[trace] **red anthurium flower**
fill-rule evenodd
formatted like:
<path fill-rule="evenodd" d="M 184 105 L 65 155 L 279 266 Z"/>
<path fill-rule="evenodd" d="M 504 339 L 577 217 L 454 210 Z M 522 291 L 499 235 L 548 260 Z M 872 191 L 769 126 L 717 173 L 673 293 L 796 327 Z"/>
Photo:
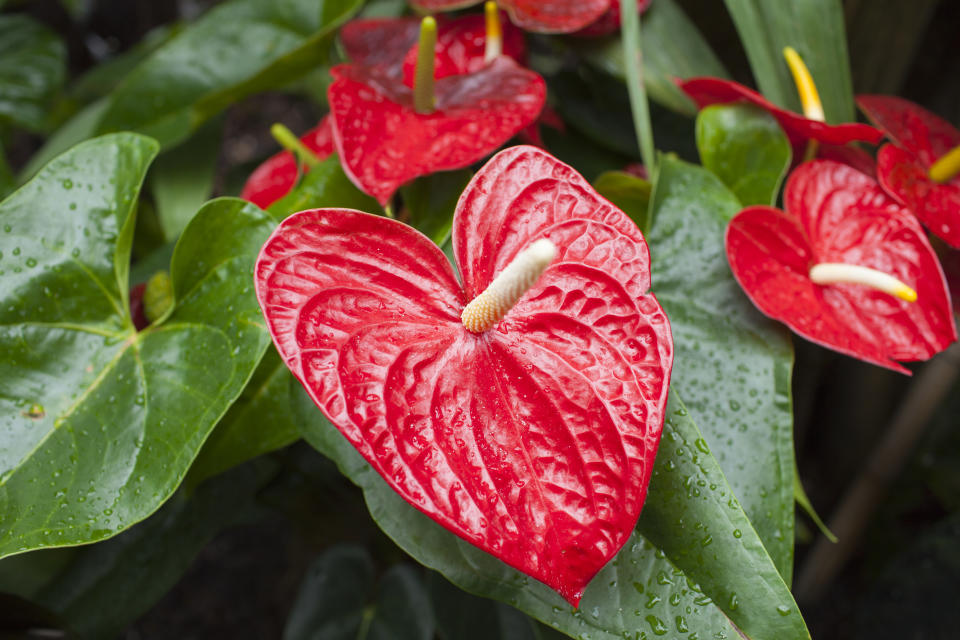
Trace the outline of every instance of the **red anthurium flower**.
<path fill-rule="evenodd" d="M 252 172 L 242 190 L 240 197 L 264 209 L 287 194 L 294 187 L 300 169 L 292 151 L 282 151 L 267 159 Z M 329 117 L 324 117 L 318 126 L 308 131 L 300 140 L 307 148 L 322 159 L 330 155 L 334 150 Z"/>
<path fill-rule="evenodd" d="M 610 8 L 601 17 L 591 24 L 576 32 L 574 35 L 591 37 L 609 35 L 620 30 L 621 26 L 621 22 L 620 5 L 619 0 L 613 0 L 610 4 Z M 637 0 L 637 6 L 638 14 L 642 14 L 649 6 L 651 0 Z"/>
<path fill-rule="evenodd" d="M 781 108 L 766 99 L 759 93 L 739 83 L 714 77 L 699 77 L 690 79 L 677 81 L 678 86 L 701 108 L 711 105 L 735 102 L 746 102 L 756 105 L 769 112 L 776 119 L 787 135 L 794 150 L 794 158 L 799 160 L 804 155 L 808 141 L 812 140 L 829 145 L 845 145 L 854 141 L 861 141 L 873 144 L 878 144 L 884 135 L 881 131 L 869 125 L 857 123 L 851 123 L 832 125 Z"/>
<path fill-rule="evenodd" d="M 895 144 L 881 147 L 877 160 L 877 173 L 881 184 L 892 197 L 909 208 L 931 231 L 956 249 L 960 247 L 960 156 L 949 169 L 952 153 L 960 155 L 960 131 L 941 118 L 916 104 L 894 96 L 865 95 L 858 96 L 857 103 L 863 111 Z M 940 167 L 948 167 L 938 175 L 938 160 Z"/>
<path fill-rule="evenodd" d="M 513 23 L 528 31 L 546 33 L 568 33 L 580 30 L 601 18 L 618 0 L 498 0 L 497 4 L 508 12 Z M 482 0 L 411 0 L 410 4 L 419 9 L 426 12 L 446 11 L 477 4 Z"/>
<path fill-rule="evenodd" d="M 414 109 L 413 91 L 396 74 L 382 68 L 340 64 L 331 70 L 334 80 L 328 90 L 334 133 L 334 142 L 346 173 L 361 189 L 385 205 L 399 186 L 421 175 L 464 167 L 483 158 L 536 120 L 546 99 L 546 85 L 539 75 L 521 67 L 504 55 L 475 73 L 449 76 L 435 80 L 435 111 L 421 114 Z"/>
<path fill-rule="evenodd" d="M 672 360 L 672 341 L 668 321 L 650 289 L 649 255 L 643 237 L 627 216 L 597 194 L 582 176 L 539 149 L 520 146 L 500 152 L 477 173 L 459 200 L 454 221 L 454 251 L 464 283 L 461 287 L 445 255 L 423 235 L 399 222 L 350 210 L 320 209 L 295 214 L 282 223 L 263 247 L 254 272 L 257 295 L 279 353 L 327 417 L 405 500 L 452 532 L 554 588 L 575 606 L 588 582 L 628 539 L 644 501 L 663 421 Z"/>
<path fill-rule="evenodd" d="M 816 343 L 863 360 L 909 374 L 897 361 L 926 360 L 957 339 L 949 298 L 940 265 L 926 237 L 913 215 L 890 198 L 874 179 L 846 165 L 820 159 L 798 167 L 789 177 L 784 196 L 786 212 L 763 206 L 749 207 L 732 219 L 726 234 L 726 251 L 734 275 L 754 304 L 765 314 L 787 324 L 793 331 Z"/>

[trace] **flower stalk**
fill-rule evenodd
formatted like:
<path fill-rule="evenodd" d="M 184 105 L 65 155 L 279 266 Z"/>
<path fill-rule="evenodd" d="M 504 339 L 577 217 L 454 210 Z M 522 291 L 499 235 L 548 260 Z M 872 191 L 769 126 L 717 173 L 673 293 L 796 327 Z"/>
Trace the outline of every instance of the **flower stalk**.
<path fill-rule="evenodd" d="M 279 123 L 274 123 L 269 130 L 273 138 L 285 149 L 294 154 L 298 159 L 300 163 L 309 167 L 313 167 L 321 162 L 320 158 L 312 151 L 302 143 L 302 141 L 285 126 Z"/>

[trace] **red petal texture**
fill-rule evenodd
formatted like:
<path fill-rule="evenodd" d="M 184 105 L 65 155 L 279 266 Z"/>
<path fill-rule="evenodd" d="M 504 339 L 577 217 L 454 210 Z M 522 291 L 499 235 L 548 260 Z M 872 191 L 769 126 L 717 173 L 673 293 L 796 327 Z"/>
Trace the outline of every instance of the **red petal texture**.
<path fill-rule="evenodd" d="M 545 102 L 546 88 L 543 79 L 535 73 L 520 67 L 507 57 L 502 56 L 478 72 L 438 79 L 435 86 L 436 110 L 429 114 L 417 114 L 413 108 L 411 89 L 389 71 L 376 67 L 338 65 L 331 70 L 335 80 L 327 90 L 333 121 L 335 145 L 346 173 L 359 188 L 385 205 L 399 186 L 421 175 L 464 167 L 484 157 L 536 120 Z"/>
<path fill-rule="evenodd" d="M 513 23 L 524 30 L 543 33 L 570 33 L 580 30 L 601 18 L 614 3 L 609 0 L 498 0 L 498 5 L 509 13 Z M 447 11 L 475 4 L 480 0 L 411 0 L 410 4 L 426 12 Z"/>
<path fill-rule="evenodd" d="M 812 139 L 824 144 L 835 145 L 845 145 L 854 141 L 861 141 L 873 144 L 878 144 L 884 135 L 880 130 L 866 124 L 854 123 L 831 125 L 785 110 L 764 98 L 760 93 L 735 82 L 713 77 L 699 77 L 686 80 L 678 80 L 676 84 L 701 108 L 715 104 L 723 104 L 733 102 L 746 102 L 759 106 L 773 115 L 784 130 L 793 146 L 795 158 L 802 158 L 808 141 Z"/>
<path fill-rule="evenodd" d="M 754 304 L 765 314 L 787 324 L 793 331 L 814 342 L 863 360 L 909 374 L 897 361 L 925 360 L 957 340 L 949 298 L 940 264 L 915 218 L 890 198 L 872 178 L 848 166 L 819 159 L 802 165 L 790 175 L 784 197 L 787 212 L 760 206 L 746 208 L 731 221 L 726 234 L 727 255 L 734 275 Z M 894 276 L 918 291 L 918 301 L 910 304 L 865 286 L 844 284 L 820 286 L 811 281 L 808 273 L 813 264 L 835 262 L 867 266 Z"/>
<path fill-rule="evenodd" d="M 960 145 L 960 131 L 944 119 L 912 102 L 895 96 L 873 95 L 859 95 L 857 99 L 857 104 L 869 119 L 900 147 L 917 155 L 924 168 L 928 168 L 939 158 L 953 148 Z"/>
<path fill-rule="evenodd" d="M 929 179 L 928 169 L 943 155 L 960 144 L 960 131 L 938 116 L 914 103 L 894 96 L 862 95 L 857 98 L 858 104 L 865 114 L 893 140 L 896 146 L 886 145 L 878 152 L 877 173 L 881 184 L 893 198 L 907 207 L 935 234 L 955 248 L 960 248 L 960 175 L 942 184 Z"/>
<path fill-rule="evenodd" d="M 289 151 L 282 151 L 267 159 L 251 173 L 242 190 L 240 197 L 264 209 L 287 194 L 295 185 L 298 174 L 298 166 L 293 154 Z M 318 125 L 302 136 L 300 140 L 321 159 L 326 158 L 334 151 L 331 123 L 329 116 L 325 116 Z"/>
<path fill-rule="evenodd" d="M 438 20 L 438 30 L 435 54 L 435 79 L 453 75 L 477 72 L 485 66 L 486 28 L 484 15 L 474 14 L 451 20 Z M 526 61 L 526 47 L 523 32 L 504 19 L 502 23 L 503 40 L 502 53 L 521 65 Z M 412 88 L 419 46 L 415 43 L 406 53 L 403 63 L 404 83 Z"/>
<path fill-rule="evenodd" d="M 672 356 L 670 325 L 654 297 L 644 290 L 649 278 L 647 246 L 625 215 L 597 195 L 579 175 L 535 147 L 515 147 L 496 156 L 468 185 L 455 216 L 455 235 L 477 239 L 481 224 L 492 218 L 510 226 L 517 233 L 470 254 L 472 286 L 481 286 L 482 275 L 509 261 L 521 246 L 546 236 L 558 246 L 558 259 L 497 327 L 479 335 L 466 332 L 458 318 L 468 299 L 442 252 L 421 234 L 398 222 L 354 211 L 333 209 L 300 212 L 282 223 L 261 250 L 255 276 L 257 295 L 279 352 L 329 419 L 403 498 L 449 530 L 555 589 L 575 606 L 589 580 L 627 541 L 642 507 L 662 427 Z M 506 197 L 491 197 L 490 186 L 505 190 Z"/>
<path fill-rule="evenodd" d="M 610 8 L 599 19 L 573 34 L 577 36 L 594 37 L 608 35 L 612 34 L 620 30 L 621 24 L 620 4 L 619 0 L 615 0 L 610 3 Z M 637 0 L 637 6 L 638 14 L 644 13 L 649 6 L 652 0 Z"/>
<path fill-rule="evenodd" d="M 354 20 L 347 23 L 341 28 L 339 35 L 347 56 L 353 63 L 368 66 L 384 66 L 398 68 L 398 63 L 417 42 L 421 21 L 416 17 L 395 19 L 387 18 Z"/>

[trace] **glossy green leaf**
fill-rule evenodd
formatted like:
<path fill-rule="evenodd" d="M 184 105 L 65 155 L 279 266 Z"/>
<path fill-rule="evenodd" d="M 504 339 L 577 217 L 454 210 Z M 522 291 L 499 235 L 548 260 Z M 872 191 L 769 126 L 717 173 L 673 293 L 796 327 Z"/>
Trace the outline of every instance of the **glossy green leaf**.
<path fill-rule="evenodd" d="M 652 187 L 648 181 L 622 171 L 608 171 L 597 177 L 593 182 L 594 188 L 603 196 L 609 200 L 628 215 L 643 233 L 647 233 L 649 226 L 648 210 Z"/>
<path fill-rule="evenodd" d="M 0 123 L 11 123 L 15 126 L 41 131 L 47 126 L 47 113 L 53 98 L 64 82 L 66 75 L 66 47 L 56 34 L 41 24 L 24 15 L 1 15 L 0 20 Z"/>
<path fill-rule="evenodd" d="M 38 151 L 34 153 L 19 174 L 20 181 L 24 182 L 35 175 L 40 169 L 56 157 L 72 147 L 89 138 L 94 136 L 97 125 L 108 105 L 107 99 L 101 99 L 86 106 L 78 112 L 52 134 Z"/>
<path fill-rule="evenodd" d="M 118 86 L 100 123 L 98 131 L 134 130 L 154 136 L 166 147 L 179 142 L 205 121 L 228 106 L 253 93 L 281 87 L 310 71 L 325 61 L 334 30 L 351 16 L 362 4 L 361 0 L 286 0 L 282 2 L 264 2 L 260 0 L 232 0 L 214 8 L 148 57 Z"/>
<path fill-rule="evenodd" d="M 204 480 L 250 459 L 290 445 L 300 437 L 291 405 L 291 386 L 299 384 L 273 348 L 267 351 L 241 395 L 219 422 L 195 461 L 186 480 L 187 486 L 195 486 Z"/>
<path fill-rule="evenodd" d="M 54 160 L 33 180 L 0 204 L 0 277 L 3 281 L 0 309 L 0 350 L 8 355 L 0 379 L 0 429 L 5 434 L 0 451 L 0 556 L 37 548 L 79 544 L 109 538 L 152 513 L 176 488 L 210 430 L 244 387 L 269 342 L 252 289 L 252 267 L 257 251 L 275 224 L 257 208 L 240 200 L 224 199 L 209 202 L 186 229 L 174 252 L 171 268 L 176 304 L 167 320 L 142 332 L 134 332 L 127 307 L 128 267 L 138 189 L 157 148 L 155 141 L 133 134 L 115 134 L 88 141 Z"/>
<path fill-rule="evenodd" d="M 795 84 L 783 56 L 783 48 L 789 46 L 797 50 L 809 69 L 819 91 L 827 121 L 831 123 L 852 122 L 855 117 L 853 97 L 842 2 L 838 0 L 802 0 L 787 2 L 772 2 L 768 0 L 724 0 L 736 26 L 760 90 L 767 98 L 781 106 L 800 113 L 800 104 Z"/>
<path fill-rule="evenodd" d="M 773 116 L 758 107 L 742 104 L 710 106 L 700 111 L 696 121 L 696 140 L 703 166 L 715 174 L 733 193 L 742 205 L 775 205 L 781 183 L 791 163 L 792 151 L 787 137 Z"/>
<path fill-rule="evenodd" d="M 0 145 L 0 199 L 4 198 L 16 188 L 16 181 L 12 171 L 9 165 L 5 154 L 2 145 Z"/>
<path fill-rule="evenodd" d="M 400 189 L 406 213 L 401 213 L 401 218 L 406 215 L 405 222 L 422 232 L 438 245 L 442 245 L 450 235 L 455 207 L 462 192 L 473 175 L 468 169 L 459 171 L 439 172 L 418 179 Z"/>
<path fill-rule="evenodd" d="M 657 0 L 646 10 L 642 23 L 643 35 L 642 50 L 644 83 L 651 99 L 673 110 L 692 117 L 696 112 L 696 106 L 674 83 L 673 78 L 688 78 L 698 76 L 728 77 L 726 70 L 698 30 L 674 0 Z M 619 36 L 605 39 L 584 39 L 574 45 L 592 64 L 621 79 L 625 78 L 623 47 Z"/>
<path fill-rule="evenodd" d="M 251 518 L 258 512 L 253 499 L 256 492 L 273 473 L 266 467 L 244 467 L 207 484 L 191 495 L 179 492 L 150 518 L 111 540 L 80 549 L 68 564 L 34 596 L 33 600 L 58 614 L 84 638 L 114 638 L 164 596 L 179 580 L 202 549 L 220 531 Z M 40 550 L 4 561 L 62 553 L 62 550 Z"/>
<path fill-rule="evenodd" d="M 794 515 L 791 379 L 793 353 L 787 332 L 756 310 L 732 276 L 725 256 L 724 235 L 728 221 L 742 208 L 735 196 L 709 171 L 666 156 L 661 163 L 652 201 L 653 227 L 647 237 L 652 253 L 653 289 L 671 321 L 675 348 L 672 387 L 682 394 L 686 404 L 773 560 L 788 583 L 792 572 Z"/>
<path fill-rule="evenodd" d="M 305 393 L 300 393 L 296 407 L 303 434 L 312 445 L 336 462 L 343 473 L 362 488 L 374 520 L 399 546 L 423 564 L 442 573 L 450 581 L 469 592 L 503 601 L 571 636 L 588 640 L 613 640 L 638 634 L 696 633 L 700 638 L 736 637 L 727 616 L 752 638 L 808 638 L 789 592 L 727 484 L 701 436 L 677 397 L 671 397 L 661 450 L 653 473 L 662 489 L 651 488 L 637 531 L 618 555 L 589 583 L 578 610 L 573 610 L 557 593 L 455 536 L 403 501 L 372 469 L 338 431 L 328 423 Z M 678 556 L 676 560 L 648 540 L 651 534 Z M 688 576 L 678 566 L 678 561 L 687 566 Z M 714 607 L 711 591 L 719 596 Z M 783 607 L 787 615 L 778 614 L 777 607 Z M 709 589 L 696 584 L 702 579 Z"/>
<path fill-rule="evenodd" d="M 333 153 L 309 171 L 292 191 L 269 207 L 268 211 L 277 222 L 281 221 L 293 213 L 309 209 L 325 207 L 350 208 L 371 213 L 381 213 L 382 209 L 376 200 L 362 192 L 352 183 L 343 171 L 337 154 Z"/>
<path fill-rule="evenodd" d="M 149 185 L 155 203 L 156 213 L 166 241 L 176 239 L 202 205 L 211 195 L 221 145 L 222 121 L 214 120 L 206 125 L 182 144 L 159 156 L 150 174 Z"/>
<path fill-rule="evenodd" d="M 421 579 L 411 567 L 397 565 L 388 570 L 379 581 L 374 599 L 374 573 L 372 560 L 363 548 L 351 545 L 341 545 L 328 550 L 311 565 L 293 605 L 283 636 L 284 640 L 432 640 L 434 632 L 433 612 Z"/>

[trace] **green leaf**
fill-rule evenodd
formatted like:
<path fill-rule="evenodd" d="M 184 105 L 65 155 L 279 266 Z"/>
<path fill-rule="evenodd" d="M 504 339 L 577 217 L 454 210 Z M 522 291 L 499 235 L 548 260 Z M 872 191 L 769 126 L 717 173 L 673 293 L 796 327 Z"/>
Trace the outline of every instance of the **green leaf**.
<path fill-rule="evenodd" d="M 671 397 L 662 447 L 653 472 L 663 490 L 651 490 L 636 532 L 613 561 L 600 572 L 588 586 L 578 610 L 573 610 L 556 592 L 508 566 L 442 528 L 399 497 L 316 408 L 305 392 L 299 394 L 296 406 L 303 434 L 309 443 L 337 463 L 342 472 L 362 489 L 374 520 L 403 550 L 468 592 L 503 601 L 569 635 L 594 640 L 616 640 L 642 632 L 663 635 L 670 632 L 695 633 L 704 638 L 735 637 L 727 615 L 753 638 L 808 638 L 795 604 L 710 453 L 701 451 L 706 445 L 677 397 Z M 669 555 L 649 541 L 647 535 L 676 539 L 668 544 L 690 571 L 688 578 Z M 714 607 L 710 591 L 695 584 L 699 573 L 720 597 Z M 733 571 L 723 554 L 730 554 L 741 564 Z M 710 544 L 703 546 L 705 536 L 714 535 Z M 786 607 L 787 616 L 779 615 L 777 607 Z M 740 594 L 731 608 L 732 593 Z M 771 627 L 779 633 L 764 635 Z"/>
<path fill-rule="evenodd" d="M 648 233 L 649 221 L 648 212 L 652 186 L 648 181 L 622 171 L 608 171 L 597 177 L 593 182 L 594 188 L 602 195 L 627 214 L 644 234 Z"/>
<path fill-rule="evenodd" d="M 293 213 L 309 209 L 326 207 L 349 208 L 379 214 L 382 210 L 377 201 L 359 190 L 349 179 L 343 171 L 337 154 L 333 153 L 310 170 L 293 190 L 281 199 L 271 205 L 267 211 L 277 222 L 281 221 Z"/>
<path fill-rule="evenodd" d="M 361 0 L 285 0 L 281 2 L 264 2 L 260 0 L 232 0 L 214 8 L 153 53 L 117 86 L 99 126 L 98 131 L 134 130 L 154 136 L 165 148 L 181 141 L 202 123 L 228 106 L 251 94 L 284 86 L 325 62 L 334 30 L 360 8 Z"/>
<path fill-rule="evenodd" d="M 190 496 L 180 491 L 150 518 L 111 540 L 84 548 L 74 555 L 72 561 L 32 599 L 57 613 L 85 638 L 114 638 L 147 611 L 175 585 L 190 566 L 196 556 L 218 532 L 255 516 L 258 511 L 253 499 L 257 491 L 273 474 L 266 467 L 245 467 L 207 484 Z M 7 559 L 3 562 L 59 554 L 63 550 L 43 550 Z"/>
<path fill-rule="evenodd" d="M 367 604 L 374 590 L 373 562 L 364 549 L 351 545 L 341 545 L 329 549 L 310 566 L 293 606 L 283 636 L 284 640 L 430 640 L 434 633 L 432 609 L 420 578 L 410 567 L 399 565 L 392 567 L 382 577 L 373 603 Z"/>
<path fill-rule="evenodd" d="M 11 193 L 16 188 L 16 181 L 8 162 L 2 146 L 0 144 L 0 201 Z"/>
<path fill-rule="evenodd" d="M 701 76 L 728 77 L 725 68 L 697 29 L 674 0 L 656 0 L 644 15 L 642 23 L 643 35 L 642 50 L 644 83 L 651 99 L 670 109 L 692 117 L 697 111 L 696 106 L 674 83 L 673 78 L 687 78 Z M 574 44 L 578 50 L 592 64 L 621 79 L 625 78 L 623 47 L 619 36 L 605 39 L 584 39 Z"/>
<path fill-rule="evenodd" d="M 795 468 L 794 477 L 794 494 L 796 502 L 813 521 L 822 534 L 833 543 L 837 543 L 838 539 L 823 521 L 813 506 L 803 487 L 798 471 Z"/>
<path fill-rule="evenodd" d="M 742 104 L 710 106 L 700 111 L 696 121 L 696 140 L 703 166 L 714 173 L 733 193 L 742 205 L 775 205 L 781 183 L 791 163 L 792 151 L 787 137 L 773 116 L 758 107 Z"/>
<path fill-rule="evenodd" d="M 211 194 L 221 145 L 222 122 L 214 121 L 204 126 L 184 143 L 158 157 L 150 176 L 150 190 L 153 195 L 157 214 L 164 236 L 168 241 L 176 239 L 196 212 Z"/>
<path fill-rule="evenodd" d="M 274 349 L 269 349 L 255 371 L 252 378 L 239 397 L 220 421 L 202 449 L 191 469 L 186 481 L 188 487 L 196 486 L 204 480 L 248 460 L 284 447 L 296 441 L 300 436 L 292 409 L 291 386 L 299 384 Z"/>
<path fill-rule="evenodd" d="M 795 83 L 783 56 L 783 48 L 790 45 L 800 54 L 810 71 L 819 91 L 827 121 L 831 123 L 852 122 L 855 117 L 852 87 L 842 4 L 840 0 L 805 0 L 797 2 L 771 2 L 767 0 L 724 0 L 736 26 L 761 92 L 769 99 L 782 107 L 797 112 L 801 111 Z"/>
<path fill-rule="evenodd" d="M 771 557 L 788 583 L 792 570 L 794 526 L 791 376 L 793 353 L 787 332 L 757 311 L 732 276 L 725 256 L 724 237 L 727 223 L 742 207 L 735 197 L 711 172 L 670 157 L 662 158 L 652 202 L 653 227 L 647 237 L 651 251 L 654 291 L 670 318 L 675 348 L 672 385 L 684 398 L 689 409 Z"/>
<path fill-rule="evenodd" d="M 426 235 L 439 246 L 443 244 L 450 235 L 454 211 L 461 193 L 473 175 L 467 170 L 439 172 L 418 179 L 400 189 L 404 205 L 408 215 L 406 222 Z"/>
<path fill-rule="evenodd" d="M 536 622 L 513 608 L 492 600 L 473 596 L 458 588 L 435 572 L 430 572 L 427 577 L 427 586 L 436 619 L 438 634 L 443 640 L 540 640 Z"/>
<path fill-rule="evenodd" d="M 88 141 L 52 161 L 37 177 L 0 204 L 3 293 L 0 297 L 0 351 L 8 355 L 0 380 L 0 426 L 6 435 L 0 453 L 0 556 L 38 548 L 80 544 L 111 537 L 152 513 L 176 488 L 210 430 L 242 390 L 269 342 L 252 289 L 252 261 L 275 224 L 262 211 L 240 200 L 223 199 L 210 202 L 188 226 L 175 249 L 171 268 L 176 304 L 167 320 L 137 334 L 133 329 L 127 306 L 128 267 L 137 195 L 147 167 L 157 150 L 155 141 L 133 134 L 116 134 Z"/>
<path fill-rule="evenodd" d="M 20 181 L 24 182 L 35 175 L 41 168 L 58 156 L 79 143 L 93 136 L 98 122 L 108 105 L 105 98 L 88 105 L 77 113 L 55 131 L 38 151 L 29 160 L 19 174 Z"/>
<path fill-rule="evenodd" d="M 40 132 L 46 128 L 48 111 L 52 100 L 63 84 L 66 76 L 66 47 L 57 35 L 39 23 L 24 15 L 0 15 L 0 123 L 8 123 Z"/>

